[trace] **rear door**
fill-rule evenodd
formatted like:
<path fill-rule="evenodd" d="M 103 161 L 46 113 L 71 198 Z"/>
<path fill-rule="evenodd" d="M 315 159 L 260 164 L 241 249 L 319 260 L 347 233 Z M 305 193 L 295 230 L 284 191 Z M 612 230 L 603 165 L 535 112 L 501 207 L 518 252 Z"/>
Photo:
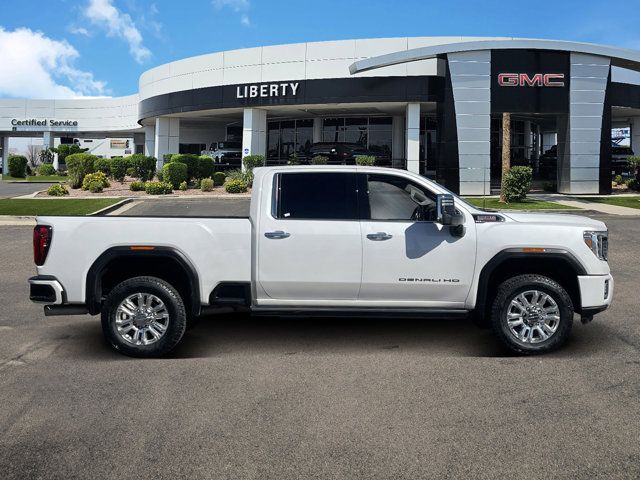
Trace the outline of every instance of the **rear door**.
<path fill-rule="evenodd" d="M 275 174 L 270 212 L 261 214 L 258 236 L 258 253 L 257 280 L 265 295 L 262 299 L 298 300 L 308 304 L 318 304 L 330 300 L 356 300 L 360 286 L 362 262 L 362 237 L 357 205 L 356 174 L 351 172 L 340 172 L 320 171 L 310 172 L 298 171 Z"/>
<path fill-rule="evenodd" d="M 436 223 L 436 194 L 425 186 L 400 175 L 363 173 L 359 177 L 361 194 L 363 241 L 363 266 L 362 283 L 359 299 L 374 303 L 382 300 L 436 308 L 461 308 L 464 304 L 472 282 L 475 263 L 476 237 L 475 226 L 472 216 L 465 213 L 466 234 L 461 238 L 451 235 L 449 228 Z"/>

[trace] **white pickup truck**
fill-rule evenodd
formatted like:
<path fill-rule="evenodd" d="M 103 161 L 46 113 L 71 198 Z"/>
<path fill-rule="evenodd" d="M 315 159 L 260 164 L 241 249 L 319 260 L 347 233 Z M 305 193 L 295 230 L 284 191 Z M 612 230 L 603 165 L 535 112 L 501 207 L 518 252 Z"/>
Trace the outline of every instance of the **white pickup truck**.
<path fill-rule="evenodd" d="M 111 345 L 124 354 L 142 357 L 164 355 L 179 343 L 191 318 L 210 313 L 234 310 L 273 315 L 323 315 L 453 317 L 472 316 L 479 323 L 489 325 L 509 349 L 522 354 L 542 353 L 561 346 L 569 336 L 575 312 L 586 322 L 611 304 L 614 286 L 607 261 L 608 237 L 604 223 L 576 215 L 485 212 L 477 209 L 435 183 L 406 171 L 362 166 L 299 166 L 256 168 L 249 218 L 55 217 L 39 217 L 34 232 L 34 255 L 38 275 L 29 279 L 31 300 L 45 304 L 45 315 L 101 314 L 103 332 Z"/>

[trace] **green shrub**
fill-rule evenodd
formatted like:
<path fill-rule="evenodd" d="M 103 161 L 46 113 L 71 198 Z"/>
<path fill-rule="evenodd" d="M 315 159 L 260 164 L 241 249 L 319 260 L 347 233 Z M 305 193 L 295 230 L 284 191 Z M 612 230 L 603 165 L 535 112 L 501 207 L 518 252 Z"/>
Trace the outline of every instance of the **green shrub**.
<path fill-rule="evenodd" d="M 613 180 L 613 183 L 616 185 L 620 185 L 623 183 L 623 179 L 621 175 L 616 175 Z"/>
<path fill-rule="evenodd" d="M 86 175 L 94 172 L 94 163 L 97 157 L 91 154 L 85 153 L 75 153 L 66 157 L 66 162 L 70 184 L 72 188 L 79 188 L 83 183 L 84 178 Z"/>
<path fill-rule="evenodd" d="M 113 179 L 122 183 L 124 181 L 127 171 L 129 167 L 129 163 L 127 159 L 120 157 L 114 157 L 110 159 L 110 172 Z"/>
<path fill-rule="evenodd" d="M 93 180 L 95 181 L 88 182 L 84 182 L 83 184 L 84 189 L 89 191 L 93 193 L 98 193 L 102 192 L 104 188 L 103 184 L 99 181 L 97 180 Z"/>
<path fill-rule="evenodd" d="M 167 182 L 162 182 L 148 181 L 145 185 L 145 190 L 147 194 L 152 195 L 170 194 L 173 190 L 173 186 Z"/>
<path fill-rule="evenodd" d="M 627 161 L 628 165 L 632 171 L 639 167 L 640 167 L 640 156 L 631 156 L 627 158 Z"/>
<path fill-rule="evenodd" d="M 140 154 L 135 154 L 128 157 L 129 167 L 134 170 L 133 176 L 143 181 L 151 180 L 154 177 L 156 168 L 156 159 L 153 157 Z"/>
<path fill-rule="evenodd" d="M 287 163 L 289 165 L 299 165 L 301 164 L 301 160 L 298 154 L 296 153 L 294 153 L 289 156 L 289 159 Z"/>
<path fill-rule="evenodd" d="M 199 166 L 199 173 L 197 178 L 202 178 L 200 179 L 212 177 L 214 173 L 214 162 L 212 158 L 207 156 L 198 156 Z"/>
<path fill-rule="evenodd" d="M 40 162 L 43 164 L 52 164 L 54 160 L 54 150 L 50 148 L 47 148 L 40 151 L 39 156 Z"/>
<path fill-rule="evenodd" d="M 265 157 L 262 155 L 248 155 L 243 158 L 242 161 L 246 171 L 252 172 L 253 168 L 264 166 L 265 164 Z"/>
<path fill-rule="evenodd" d="M 172 158 L 173 154 L 174 155 L 176 154 L 168 153 L 163 155 L 163 164 L 165 164 L 171 162 Z"/>
<path fill-rule="evenodd" d="M 226 177 L 225 173 L 223 172 L 215 172 L 212 177 L 214 185 L 216 186 L 220 186 L 224 184 Z"/>
<path fill-rule="evenodd" d="M 310 164 L 317 165 L 326 165 L 328 162 L 329 158 L 325 156 L 319 155 L 312 157 L 311 161 L 310 159 Z"/>
<path fill-rule="evenodd" d="M 43 176 L 48 176 L 55 175 L 56 171 L 53 165 L 49 163 L 41 164 L 38 168 L 38 175 Z"/>
<path fill-rule="evenodd" d="M 188 181 L 188 169 L 187 165 L 181 162 L 175 162 L 173 161 L 169 163 L 164 165 L 162 171 L 163 181 L 168 183 L 172 185 L 175 189 L 179 188 L 180 183 Z"/>
<path fill-rule="evenodd" d="M 94 192 L 95 185 L 100 185 L 100 192 L 104 188 L 106 188 L 110 186 L 107 176 L 102 172 L 96 172 L 85 175 L 82 185 L 82 190 L 87 190 Z M 94 189 L 91 188 L 93 185 Z"/>
<path fill-rule="evenodd" d="M 214 180 L 210 178 L 203 178 L 200 183 L 200 187 L 203 192 L 209 192 L 213 190 L 214 186 Z"/>
<path fill-rule="evenodd" d="M 523 166 L 515 166 L 510 169 L 505 178 L 504 183 L 504 189 L 505 199 L 507 203 L 520 201 L 524 200 L 531 187 L 532 181 L 532 168 Z"/>
<path fill-rule="evenodd" d="M 164 177 L 163 174 L 162 169 L 161 169 L 156 172 L 156 176 L 159 182 L 160 181 L 164 181 Z"/>
<path fill-rule="evenodd" d="M 135 181 L 130 184 L 130 190 L 133 191 L 144 191 L 145 189 L 145 182 L 141 181 Z"/>
<path fill-rule="evenodd" d="M 234 180 L 233 179 L 226 182 L 225 186 L 225 190 L 229 193 L 242 193 L 247 192 L 248 184 L 242 180 L 238 179 Z"/>
<path fill-rule="evenodd" d="M 629 178 L 624 181 L 625 186 L 629 189 L 632 190 L 637 190 L 639 186 L 639 182 L 634 178 Z"/>
<path fill-rule="evenodd" d="M 111 160 L 106 158 L 97 158 L 94 163 L 94 170 L 97 172 L 103 172 L 106 176 L 110 176 L 111 174 Z"/>
<path fill-rule="evenodd" d="M 176 163 L 176 162 L 185 164 L 187 167 L 187 179 L 188 181 L 192 179 L 199 178 L 199 157 L 195 155 L 191 154 L 174 154 L 171 159 L 171 163 Z"/>
<path fill-rule="evenodd" d="M 180 183 L 178 188 L 182 191 L 187 191 L 188 187 L 188 185 L 186 181 L 184 181 Z"/>
<path fill-rule="evenodd" d="M 227 171 L 227 180 L 237 180 L 241 181 L 245 183 L 249 186 L 251 186 L 253 181 L 253 171 L 247 170 L 243 171 L 238 169 L 234 170 Z"/>
<path fill-rule="evenodd" d="M 63 196 L 68 194 L 69 193 L 66 187 L 60 184 L 54 184 L 56 185 L 51 185 L 47 190 L 47 194 L 51 196 Z"/>
<path fill-rule="evenodd" d="M 8 172 L 10 176 L 17 178 L 25 178 L 28 161 L 26 157 L 19 155 L 10 155 L 8 161 Z"/>
<path fill-rule="evenodd" d="M 88 151 L 88 148 L 82 148 L 76 144 L 62 144 L 57 147 L 51 150 L 58 154 L 58 160 L 59 164 L 66 164 L 66 158 L 71 155 L 80 153 L 84 153 Z"/>
<path fill-rule="evenodd" d="M 376 157 L 375 156 L 365 155 L 357 155 L 355 158 L 355 162 L 357 165 L 368 166 L 374 166 L 376 161 Z"/>
<path fill-rule="evenodd" d="M 126 170 L 126 175 L 130 177 L 137 178 L 136 176 L 136 172 L 134 168 L 130 166 L 128 166 Z"/>
<path fill-rule="evenodd" d="M 35 175 L 34 171 L 29 164 L 27 164 L 26 169 L 26 175 L 29 176 L 33 176 Z"/>

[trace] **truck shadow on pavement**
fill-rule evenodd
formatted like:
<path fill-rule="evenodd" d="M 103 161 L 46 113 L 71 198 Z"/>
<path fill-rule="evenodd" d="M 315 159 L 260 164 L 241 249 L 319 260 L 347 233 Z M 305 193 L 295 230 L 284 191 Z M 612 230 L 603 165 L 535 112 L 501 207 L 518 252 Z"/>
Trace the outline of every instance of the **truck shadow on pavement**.
<path fill-rule="evenodd" d="M 480 329 L 469 320 L 386 318 L 361 319 L 326 317 L 299 318 L 295 317 L 252 317 L 248 315 L 226 315 L 200 318 L 186 333 L 178 347 L 164 359 L 201 358 L 231 355 L 288 355 L 365 354 L 386 352 L 390 354 L 407 353 L 431 357 L 444 356 L 506 358 L 515 356 L 500 344 L 489 329 Z M 595 323 L 585 327 L 576 320 L 570 341 L 560 350 L 545 356 L 552 355 L 556 358 L 573 357 L 586 357 L 599 352 L 610 352 L 619 348 L 619 344 L 607 325 Z M 73 337 L 65 341 L 67 347 L 74 351 L 70 355 L 94 359 L 127 359 L 111 349 L 103 337 L 99 322 L 85 321 L 79 327 Z"/>

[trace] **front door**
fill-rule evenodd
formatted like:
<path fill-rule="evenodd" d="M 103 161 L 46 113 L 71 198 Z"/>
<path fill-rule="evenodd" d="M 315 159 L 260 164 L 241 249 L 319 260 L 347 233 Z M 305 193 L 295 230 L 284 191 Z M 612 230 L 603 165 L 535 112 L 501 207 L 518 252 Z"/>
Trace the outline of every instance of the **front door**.
<path fill-rule="evenodd" d="M 359 178 L 360 188 L 367 193 L 361 196 L 362 201 L 363 269 L 360 300 L 374 303 L 380 300 L 402 302 L 406 305 L 447 308 L 462 308 L 469 292 L 474 273 L 476 243 L 475 224 L 472 217 L 466 213 L 465 223 L 466 231 L 463 237 L 452 236 L 448 227 L 435 223 L 436 215 L 435 194 L 426 187 L 399 175 L 387 174 L 361 174 Z"/>
<path fill-rule="evenodd" d="M 268 214 L 262 215 L 258 229 L 258 256 L 257 279 L 264 293 L 262 298 L 258 292 L 258 303 L 267 304 L 272 299 L 298 301 L 297 305 L 331 305 L 330 301 L 356 301 L 360 287 L 362 260 L 362 238 L 357 206 L 356 173 L 298 171 L 274 175 L 275 187 L 272 194 L 274 198 Z"/>

